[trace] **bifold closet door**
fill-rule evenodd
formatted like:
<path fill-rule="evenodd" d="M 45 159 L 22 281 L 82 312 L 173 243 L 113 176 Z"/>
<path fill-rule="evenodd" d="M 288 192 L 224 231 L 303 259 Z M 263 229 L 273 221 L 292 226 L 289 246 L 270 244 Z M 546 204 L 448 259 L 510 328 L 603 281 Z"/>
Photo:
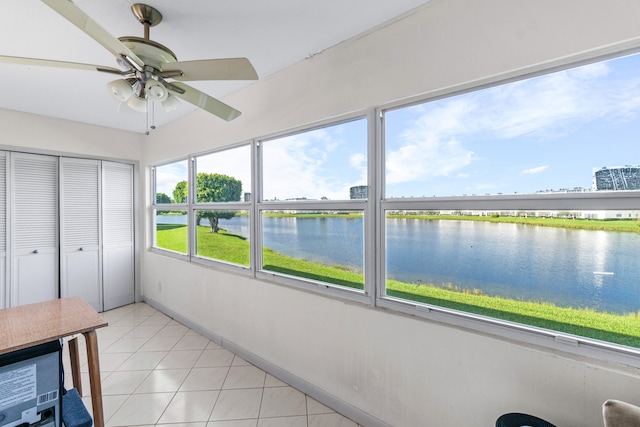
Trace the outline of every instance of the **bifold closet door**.
<path fill-rule="evenodd" d="M 58 241 L 58 157 L 20 153 L 11 153 L 11 215 L 10 242 L 11 250 L 11 272 L 10 305 L 15 306 L 56 299 L 58 295 L 59 260 Z"/>
<path fill-rule="evenodd" d="M 133 201 L 133 165 L 102 161 L 102 197 L 103 283 L 104 311 L 132 303 L 135 299 L 134 289 L 135 273 Z"/>
<path fill-rule="evenodd" d="M 99 312 L 103 311 L 102 292 L 100 229 L 100 162 L 96 160 L 65 158 L 60 159 L 60 178 L 61 204 L 60 208 L 61 226 L 61 244 L 62 254 L 60 262 L 60 289 L 62 297 L 79 296 Z"/>
<path fill-rule="evenodd" d="M 7 213 L 7 185 L 8 181 L 7 176 L 9 158 L 8 157 L 8 153 L 0 151 L 0 309 L 9 307 L 8 301 L 7 272 Z"/>

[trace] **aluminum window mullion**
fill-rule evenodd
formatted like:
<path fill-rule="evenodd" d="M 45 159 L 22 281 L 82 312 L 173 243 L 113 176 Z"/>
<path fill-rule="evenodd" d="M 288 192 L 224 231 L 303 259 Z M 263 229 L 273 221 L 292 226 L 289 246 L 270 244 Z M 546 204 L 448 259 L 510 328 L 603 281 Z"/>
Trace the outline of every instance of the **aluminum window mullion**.
<path fill-rule="evenodd" d="M 373 153 L 370 158 L 374 156 L 374 189 L 373 193 L 374 197 L 375 227 L 375 251 L 374 255 L 375 263 L 375 305 L 378 306 L 380 299 L 386 295 L 386 248 L 385 217 L 382 202 L 385 196 L 385 158 L 384 115 L 382 110 L 378 109 L 375 112 L 375 135 Z"/>
<path fill-rule="evenodd" d="M 262 198 L 262 170 L 260 144 L 257 140 L 253 140 L 251 146 L 251 173 L 253 194 L 250 201 L 250 266 L 253 276 L 256 277 L 256 271 L 262 267 L 262 224 L 260 215 L 258 209 L 258 205 Z"/>
<path fill-rule="evenodd" d="M 194 204 L 192 207 L 195 211 L 199 210 L 250 210 L 251 204 L 246 202 L 215 202 L 211 203 Z"/>
<path fill-rule="evenodd" d="M 381 174 L 378 171 L 378 162 L 379 156 L 375 148 L 379 145 L 379 137 L 377 117 L 378 112 L 372 109 L 367 116 L 367 131 L 368 135 L 367 154 L 367 179 L 368 191 L 365 210 L 364 247 L 364 270 L 365 278 L 364 289 L 369 298 L 369 304 L 375 307 L 377 296 L 379 292 L 378 285 L 378 276 L 377 269 L 379 256 L 378 235 L 376 231 L 378 228 L 378 183 L 378 178 Z"/>
<path fill-rule="evenodd" d="M 196 201 L 196 187 L 197 159 L 194 157 L 190 157 L 188 162 L 187 185 L 188 190 L 187 205 L 187 239 L 188 257 L 191 262 L 196 254 L 196 245 L 195 210 L 194 206 Z"/>
<path fill-rule="evenodd" d="M 293 202 L 287 201 L 277 201 L 261 202 L 259 205 L 261 211 L 270 210 L 296 210 L 300 211 L 307 210 L 356 210 L 365 211 L 367 206 L 367 201 L 363 199 L 356 200 L 330 201 L 297 201 Z"/>
<path fill-rule="evenodd" d="M 534 194 L 525 195 L 438 197 L 423 199 L 389 199 L 381 201 L 382 210 L 413 210 L 420 209 L 453 210 L 465 209 L 472 210 L 489 210 L 493 209 L 508 210 L 591 210 L 632 210 L 640 208 L 640 191 L 619 191 L 613 192 L 596 191 L 588 193 Z"/>

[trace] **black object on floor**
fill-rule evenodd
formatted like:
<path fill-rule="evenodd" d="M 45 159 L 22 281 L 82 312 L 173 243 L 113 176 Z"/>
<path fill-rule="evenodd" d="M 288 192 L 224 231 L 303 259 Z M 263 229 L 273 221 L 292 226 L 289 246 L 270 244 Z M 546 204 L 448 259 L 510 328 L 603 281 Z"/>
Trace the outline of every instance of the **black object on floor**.
<path fill-rule="evenodd" d="M 523 426 L 532 427 L 556 427 L 556 426 L 544 420 L 534 416 L 526 414 L 520 413 L 509 413 L 501 416 L 497 419 L 496 423 L 496 427 L 525 427 Z"/>

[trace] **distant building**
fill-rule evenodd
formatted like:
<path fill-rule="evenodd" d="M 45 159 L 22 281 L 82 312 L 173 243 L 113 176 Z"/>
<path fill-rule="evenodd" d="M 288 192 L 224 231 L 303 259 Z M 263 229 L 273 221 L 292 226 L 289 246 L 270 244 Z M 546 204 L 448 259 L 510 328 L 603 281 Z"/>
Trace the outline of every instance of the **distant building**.
<path fill-rule="evenodd" d="M 360 186 L 355 186 L 350 188 L 350 199 L 367 199 L 368 197 L 368 186 L 364 185 Z"/>
<path fill-rule="evenodd" d="M 609 191 L 632 190 L 640 190 L 640 165 L 632 166 L 629 165 L 625 166 L 611 167 L 593 168 L 593 180 L 592 187 L 594 191 Z"/>

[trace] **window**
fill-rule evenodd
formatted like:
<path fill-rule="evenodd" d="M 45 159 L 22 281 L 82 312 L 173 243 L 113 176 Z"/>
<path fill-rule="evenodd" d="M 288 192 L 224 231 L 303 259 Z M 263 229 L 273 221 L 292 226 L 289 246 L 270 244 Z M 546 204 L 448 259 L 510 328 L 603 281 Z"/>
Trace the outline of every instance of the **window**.
<path fill-rule="evenodd" d="M 241 146 L 196 157 L 195 156 L 196 182 L 197 189 L 196 196 L 196 203 L 204 203 L 243 202 L 249 202 L 251 197 L 251 148 L 249 144 Z"/>
<path fill-rule="evenodd" d="M 195 157 L 195 184 L 196 188 L 194 212 L 195 228 L 195 255 L 200 258 L 205 258 L 246 267 L 250 267 L 250 220 L 251 180 L 251 145 L 244 145 Z"/>
<path fill-rule="evenodd" d="M 181 254 L 188 254 L 187 204 L 188 198 L 188 164 L 186 160 L 176 162 L 154 167 L 154 205 L 155 231 L 154 246 L 158 248 Z"/>
<path fill-rule="evenodd" d="M 299 133 L 261 142 L 263 196 L 262 201 L 293 201 L 316 200 L 331 201 L 352 199 L 355 191 L 367 185 L 367 121 L 363 119 Z M 357 198 L 367 198 L 365 189 Z"/>
<path fill-rule="evenodd" d="M 581 347 L 611 350 L 614 343 L 622 354 L 640 354 L 640 160 L 636 139 L 640 131 L 640 60 L 637 54 L 416 103 L 375 110 L 376 126 L 361 117 L 267 138 L 155 167 L 154 214 L 156 221 L 155 249 L 202 263 L 247 272 L 259 278 L 315 290 L 411 314 L 499 333 L 507 331 L 548 346 L 550 342 L 580 342 Z"/>
<path fill-rule="evenodd" d="M 264 270 L 311 280 L 360 290 L 364 290 L 364 217 L 362 211 L 305 211 L 301 210 L 287 211 L 265 210 L 262 214 L 263 250 L 262 266 Z"/>
<path fill-rule="evenodd" d="M 346 122 L 260 142 L 263 192 L 260 214 L 262 250 L 262 270 L 286 276 L 293 276 L 299 279 L 350 290 L 364 290 L 365 212 L 367 204 L 367 154 L 368 136 L 366 118 Z"/>
<path fill-rule="evenodd" d="M 640 347 L 640 250 L 638 214 L 640 210 L 640 167 L 627 165 L 630 161 L 638 162 L 637 136 L 640 132 L 640 85 L 638 56 L 628 56 L 384 112 L 384 175 L 385 297 L 494 318 L 633 347 Z"/>
<path fill-rule="evenodd" d="M 250 217 L 248 210 L 229 210 L 214 209 L 210 210 L 195 210 L 196 234 L 195 238 L 196 244 L 195 254 L 200 257 L 217 260 L 249 267 L 250 263 L 250 243 L 249 239 Z"/>

